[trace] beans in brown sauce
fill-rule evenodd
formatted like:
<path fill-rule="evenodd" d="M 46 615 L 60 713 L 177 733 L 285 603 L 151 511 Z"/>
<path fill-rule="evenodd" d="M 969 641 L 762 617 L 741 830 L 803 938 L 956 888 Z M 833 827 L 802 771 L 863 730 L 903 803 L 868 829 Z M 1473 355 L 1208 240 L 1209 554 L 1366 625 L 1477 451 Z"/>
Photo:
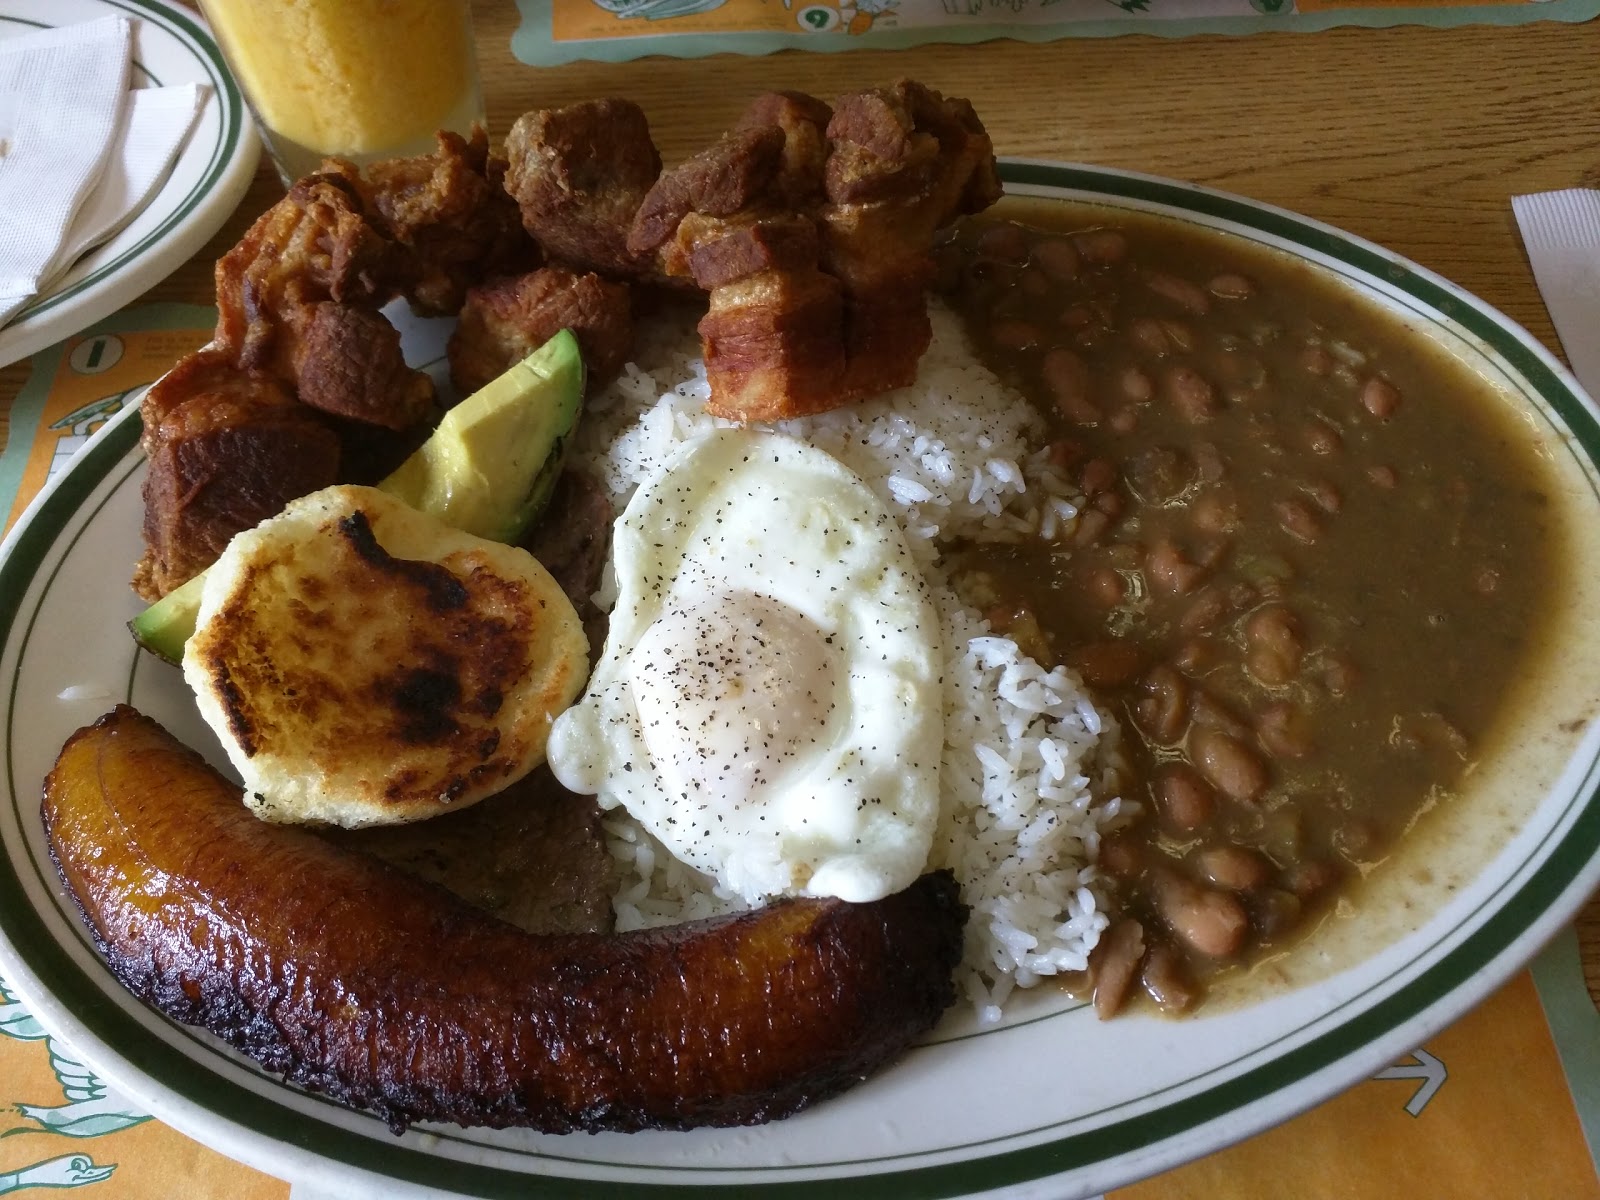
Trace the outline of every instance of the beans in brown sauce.
<path fill-rule="evenodd" d="M 1534 633 L 1554 568 L 1541 477 L 1486 385 L 1312 267 L 1237 240 L 1141 217 L 1051 206 L 1037 212 L 1051 227 L 971 222 L 942 251 L 947 293 L 990 367 L 1034 400 L 1050 427 L 1050 459 L 1087 499 L 1054 545 L 984 546 L 953 558 L 955 570 L 982 570 L 1040 653 L 1076 668 L 1099 702 L 1119 717 L 1140 816 L 1103 842 L 1098 862 L 1114 919 L 1091 963 L 1097 1012 L 1108 1017 L 1140 991 L 1165 1012 L 1192 1009 L 1212 976 L 1288 944 L 1330 910 L 1332 898 L 1385 857 L 1422 808 L 1448 793 L 1488 735 L 1498 702 Z"/>

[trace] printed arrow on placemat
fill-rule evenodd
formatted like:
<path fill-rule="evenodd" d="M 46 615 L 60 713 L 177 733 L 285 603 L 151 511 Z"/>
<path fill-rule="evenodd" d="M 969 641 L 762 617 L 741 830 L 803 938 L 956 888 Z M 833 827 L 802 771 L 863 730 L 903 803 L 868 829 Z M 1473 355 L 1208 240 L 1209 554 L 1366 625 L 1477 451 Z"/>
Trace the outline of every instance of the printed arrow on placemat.
<path fill-rule="evenodd" d="M 1375 1074 L 1372 1078 L 1378 1080 L 1414 1079 L 1423 1081 L 1406 1104 L 1404 1109 L 1414 1117 L 1419 1116 L 1423 1110 L 1447 1079 L 1448 1073 L 1443 1062 L 1420 1047 L 1410 1056 L 1412 1061 L 1398 1062 Z"/>

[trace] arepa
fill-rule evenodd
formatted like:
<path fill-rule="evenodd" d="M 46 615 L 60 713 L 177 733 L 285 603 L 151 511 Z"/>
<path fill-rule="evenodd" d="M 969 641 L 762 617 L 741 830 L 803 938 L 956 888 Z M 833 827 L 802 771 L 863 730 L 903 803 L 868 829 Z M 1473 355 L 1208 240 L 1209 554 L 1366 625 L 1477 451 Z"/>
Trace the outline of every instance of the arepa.
<path fill-rule="evenodd" d="M 292 502 L 280 515 L 236 536 L 208 575 L 182 666 L 202 714 L 220 738 L 244 785 L 246 803 L 264 820 L 355 827 L 413 821 L 476 803 L 542 763 L 550 722 L 578 695 L 587 674 L 587 644 L 580 620 L 556 582 L 528 552 L 452 529 L 373 488 L 337 485 Z"/>

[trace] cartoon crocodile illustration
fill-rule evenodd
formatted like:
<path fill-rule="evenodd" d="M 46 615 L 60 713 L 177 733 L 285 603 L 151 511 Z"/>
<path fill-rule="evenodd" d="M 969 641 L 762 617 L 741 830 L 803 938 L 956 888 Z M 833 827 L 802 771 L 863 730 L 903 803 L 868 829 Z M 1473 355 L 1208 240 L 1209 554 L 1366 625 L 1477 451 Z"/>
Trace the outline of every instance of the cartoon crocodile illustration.
<path fill-rule="evenodd" d="M 0 1196 L 29 1188 L 73 1188 L 101 1182 L 110 1177 L 117 1164 L 97 1165 L 89 1156 L 81 1154 L 68 1154 L 27 1166 L 12 1172 L 0 1173 Z"/>

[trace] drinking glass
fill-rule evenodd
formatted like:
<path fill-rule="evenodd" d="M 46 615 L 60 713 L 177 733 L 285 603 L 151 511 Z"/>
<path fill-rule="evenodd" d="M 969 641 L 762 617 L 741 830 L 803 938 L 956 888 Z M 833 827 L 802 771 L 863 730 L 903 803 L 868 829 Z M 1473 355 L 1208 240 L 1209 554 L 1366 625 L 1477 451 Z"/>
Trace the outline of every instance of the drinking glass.
<path fill-rule="evenodd" d="M 430 152 L 439 129 L 466 133 L 485 117 L 467 0 L 201 0 L 201 5 L 286 185 L 317 168 L 323 156 L 335 156 L 362 164 L 379 159 Z"/>

